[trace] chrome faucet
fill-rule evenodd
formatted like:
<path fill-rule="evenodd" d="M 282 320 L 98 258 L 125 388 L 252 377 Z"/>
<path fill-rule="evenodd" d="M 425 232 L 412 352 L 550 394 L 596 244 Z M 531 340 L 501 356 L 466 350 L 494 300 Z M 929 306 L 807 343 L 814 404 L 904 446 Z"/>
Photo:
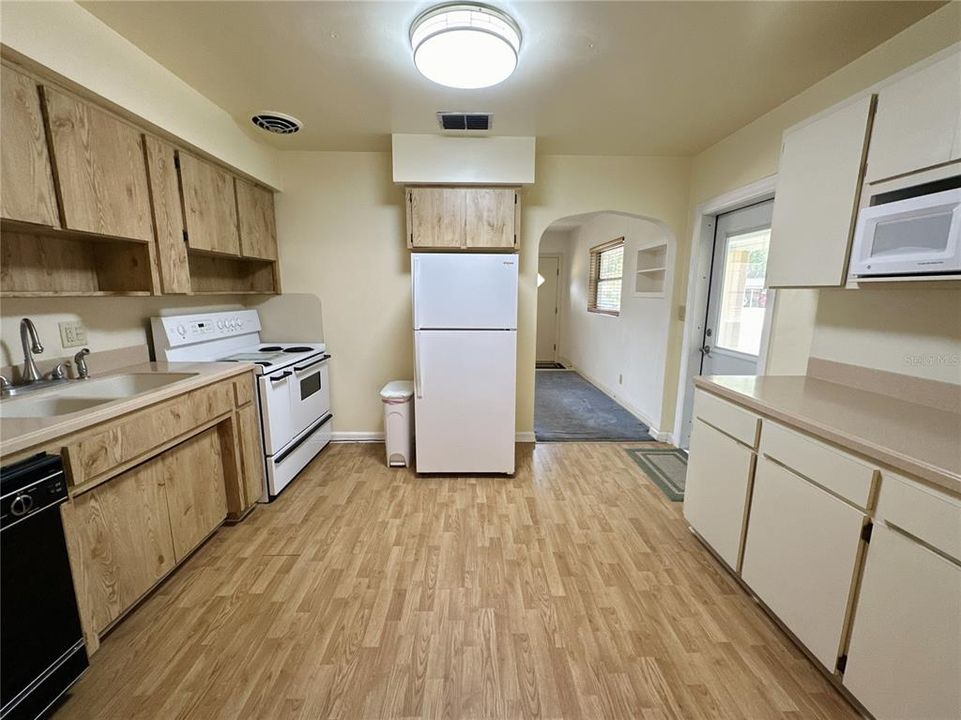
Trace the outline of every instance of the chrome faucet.
<path fill-rule="evenodd" d="M 20 334 L 24 357 L 24 363 L 21 382 L 27 384 L 40 381 L 42 376 L 33 358 L 33 354 L 38 354 L 44 351 L 34 324 L 29 318 L 22 318 L 20 325 Z"/>
<path fill-rule="evenodd" d="M 89 370 L 86 361 L 86 356 L 90 354 L 89 348 L 82 348 L 74 357 L 74 362 L 76 369 L 78 379 L 87 379 L 89 376 Z"/>

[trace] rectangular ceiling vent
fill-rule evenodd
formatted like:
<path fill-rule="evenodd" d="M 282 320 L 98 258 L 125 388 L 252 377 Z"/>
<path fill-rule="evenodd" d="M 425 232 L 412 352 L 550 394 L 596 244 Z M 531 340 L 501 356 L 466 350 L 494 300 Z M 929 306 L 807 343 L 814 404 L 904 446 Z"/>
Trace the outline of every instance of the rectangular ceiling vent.
<path fill-rule="evenodd" d="M 492 113 L 476 112 L 459 112 L 439 111 L 437 115 L 439 123 L 442 129 L 447 130 L 474 131 L 487 131 L 491 129 L 492 125 Z"/>

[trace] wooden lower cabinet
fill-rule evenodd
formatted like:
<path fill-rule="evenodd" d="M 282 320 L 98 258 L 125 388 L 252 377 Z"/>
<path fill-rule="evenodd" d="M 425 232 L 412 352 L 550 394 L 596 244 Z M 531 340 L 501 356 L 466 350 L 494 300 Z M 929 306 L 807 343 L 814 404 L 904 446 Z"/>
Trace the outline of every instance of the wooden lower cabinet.
<path fill-rule="evenodd" d="M 240 408 L 237 412 L 237 428 L 240 444 L 241 463 L 244 482 L 244 491 L 246 506 L 249 507 L 260 500 L 264 492 L 264 455 L 262 449 L 262 442 L 256 405 L 252 403 Z"/>
<path fill-rule="evenodd" d="M 96 637 L 120 617 L 224 521 L 226 505 L 219 436 L 216 428 L 211 428 L 74 498 L 62 510 L 80 610 L 89 643 L 96 645 Z"/>
<path fill-rule="evenodd" d="M 80 609 L 88 631 L 95 633 L 103 631 L 174 567 L 175 557 L 167 501 L 163 484 L 163 455 L 116 477 L 67 503 L 62 509 Z"/>
<path fill-rule="evenodd" d="M 216 429 L 210 429 L 181 444 L 173 451 L 161 456 L 162 481 L 166 491 L 166 497 L 176 562 L 181 561 L 187 555 L 224 521 L 227 510 L 221 449 Z"/>
<path fill-rule="evenodd" d="M 741 571 L 742 579 L 828 670 L 835 671 L 861 543 L 861 532 L 867 518 L 864 513 L 765 457 L 758 459 Z"/>
<path fill-rule="evenodd" d="M 899 720 L 906 718 L 954 719 L 961 716 L 961 566 L 937 554 L 905 535 L 882 524 L 876 524 L 872 535 L 855 615 L 843 683 L 877 720 Z"/>
<path fill-rule="evenodd" d="M 695 419 L 690 448 L 684 503 L 684 516 L 690 524 L 732 569 L 737 569 L 754 463 L 754 451 L 699 419 Z"/>

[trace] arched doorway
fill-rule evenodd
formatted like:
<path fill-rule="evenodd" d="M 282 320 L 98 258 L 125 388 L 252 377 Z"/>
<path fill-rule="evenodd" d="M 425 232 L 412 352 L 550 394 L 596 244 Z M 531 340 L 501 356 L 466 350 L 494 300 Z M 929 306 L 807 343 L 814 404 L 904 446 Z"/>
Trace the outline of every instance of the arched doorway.
<path fill-rule="evenodd" d="M 650 218 L 614 211 L 600 211 L 562 218 L 549 225 L 539 240 L 538 267 L 534 428 L 537 441 L 640 441 L 656 439 L 662 406 L 668 343 L 674 236 L 664 223 Z"/>

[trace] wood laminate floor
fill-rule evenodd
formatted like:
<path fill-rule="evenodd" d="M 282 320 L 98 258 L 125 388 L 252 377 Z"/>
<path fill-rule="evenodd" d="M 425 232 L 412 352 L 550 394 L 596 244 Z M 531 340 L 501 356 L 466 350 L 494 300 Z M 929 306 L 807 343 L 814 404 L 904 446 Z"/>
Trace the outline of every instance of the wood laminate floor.
<path fill-rule="evenodd" d="M 412 472 L 385 468 L 382 445 L 330 446 L 274 504 L 259 507 L 244 524 L 223 528 L 106 638 L 89 671 L 57 713 L 55 719 L 218 718 L 564 718 L 697 719 L 854 718 L 858 715 L 697 541 L 683 522 L 680 503 L 669 503 L 618 444 L 563 443 L 521 447 L 516 478 L 417 478 Z"/>

